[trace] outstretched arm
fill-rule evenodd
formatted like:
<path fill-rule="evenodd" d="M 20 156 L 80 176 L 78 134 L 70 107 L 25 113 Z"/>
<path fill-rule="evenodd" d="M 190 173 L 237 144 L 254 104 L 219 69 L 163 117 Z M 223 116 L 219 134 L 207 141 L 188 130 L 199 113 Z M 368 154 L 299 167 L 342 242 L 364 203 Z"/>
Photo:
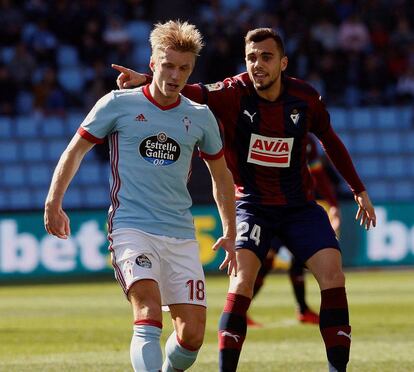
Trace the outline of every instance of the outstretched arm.
<path fill-rule="evenodd" d="M 218 269 L 222 270 L 227 266 L 227 273 L 230 275 L 234 269 L 235 276 L 237 273 L 237 265 L 235 253 L 236 222 L 235 219 L 235 197 L 233 177 L 227 167 L 224 157 L 223 156 L 218 159 L 212 160 L 205 159 L 208 168 L 212 178 L 213 195 L 221 218 L 223 230 L 223 236 L 219 238 L 213 247 L 213 250 L 217 250 L 220 246 L 226 251 L 226 257 Z"/>
<path fill-rule="evenodd" d="M 70 234 L 70 222 L 68 217 L 62 208 L 64 195 L 70 183 L 77 171 L 84 156 L 94 145 L 94 144 L 82 138 L 79 134 L 75 134 L 71 141 L 61 156 L 54 172 L 48 194 L 45 202 L 44 221 L 44 225 L 46 230 L 49 234 L 54 235 L 62 239 L 66 239 Z"/>
<path fill-rule="evenodd" d="M 326 133 L 318 136 L 322 143 L 324 148 L 332 162 L 341 175 L 347 182 L 353 191 L 355 200 L 358 206 L 358 210 L 356 216 L 356 220 L 360 220 L 360 225 L 365 227 L 367 231 L 371 226 L 376 227 L 376 217 L 374 208 L 366 191 L 364 186 L 358 176 L 355 169 L 349 154 L 341 140 L 340 140 L 331 127 Z"/>

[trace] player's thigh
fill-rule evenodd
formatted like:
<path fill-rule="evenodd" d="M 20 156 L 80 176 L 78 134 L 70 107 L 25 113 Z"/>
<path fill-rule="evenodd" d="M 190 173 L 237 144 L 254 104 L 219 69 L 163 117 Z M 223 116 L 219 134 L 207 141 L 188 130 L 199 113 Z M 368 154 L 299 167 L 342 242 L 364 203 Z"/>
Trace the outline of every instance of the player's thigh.
<path fill-rule="evenodd" d="M 192 348 L 199 348 L 203 342 L 206 322 L 206 309 L 204 306 L 187 304 L 175 304 L 169 306 L 174 327 L 176 331 L 177 335 L 181 342 L 186 344 Z"/>
<path fill-rule="evenodd" d="M 304 263 L 319 251 L 328 248 L 336 249 L 340 255 L 339 244 L 334 231 L 331 226 L 327 215 L 323 208 L 315 203 L 309 203 L 305 206 L 289 211 L 283 223 L 281 230 L 282 237 L 284 242 L 288 248 L 300 262 Z"/>
<path fill-rule="evenodd" d="M 143 279 L 134 282 L 129 289 L 128 294 L 128 298 L 130 301 L 133 309 L 134 321 L 149 319 L 155 321 L 162 322 L 161 301 L 161 296 L 158 284 L 157 282 L 151 279 Z"/>
<path fill-rule="evenodd" d="M 236 252 L 236 256 L 238 268 L 237 276 L 231 275 L 230 279 L 230 283 L 229 292 L 239 294 L 251 298 L 253 294 L 254 283 L 255 283 L 258 272 L 261 266 L 261 262 L 255 253 L 248 249 L 238 249 Z"/>
<path fill-rule="evenodd" d="M 314 254 L 311 258 L 307 260 L 306 265 L 313 274 L 318 282 L 321 290 L 345 286 L 345 277 L 342 270 L 342 258 L 340 253 L 337 249 L 331 248 L 325 248 Z"/>
<path fill-rule="evenodd" d="M 112 232 L 110 236 L 112 242 L 111 247 L 112 259 L 112 263 L 115 271 L 115 275 L 126 295 L 131 287 L 135 282 L 145 279 L 149 279 L 159 283 L 160 279 L 160 256 L 159 249 L 161 248 L 156 236 L 151 235 L 136 229 L 131 229 L 118 229 Z"/>
<path fill-rule="evenodd" d="M 199 245 L 197 241 L 192 239 L 172 239 L 166 238 L 161 261 L 161 275 L 160 287 L 163 305 L 185 304 L 206 306 L 206 288 L 205 277 L 199 254 Z"/>
<path fill-rule="evenodd" d="M 253 207 L 248 205 L 242 207 L 238 204 L 236 220 L 237 226 L 236 248 L 236 252 L 239 251 L 248 250 L 252 252 L 256 255 L 260 262 L 264 261 L 271 246 L 271 240 L 274 235 L 273 227 L 268 218 Z"/>

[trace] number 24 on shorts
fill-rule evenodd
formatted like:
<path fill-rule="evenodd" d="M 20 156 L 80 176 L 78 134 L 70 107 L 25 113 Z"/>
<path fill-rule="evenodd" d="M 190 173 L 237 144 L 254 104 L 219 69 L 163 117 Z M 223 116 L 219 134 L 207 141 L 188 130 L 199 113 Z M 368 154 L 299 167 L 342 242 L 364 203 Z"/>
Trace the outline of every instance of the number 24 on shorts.
<path fill-rule="evenodd" d="M 237 234 L 236 241 L 247 241 L 249 238 L 254 241 L 255 245 L 259 247 L 260 241 L 261 227 L 258 225 L 254 224 L 254 225 L 251 230 L 249 237 L 244 236 L 249 230 L 249 224 L 246 222 L 240 222 L 237 227 Z"/>

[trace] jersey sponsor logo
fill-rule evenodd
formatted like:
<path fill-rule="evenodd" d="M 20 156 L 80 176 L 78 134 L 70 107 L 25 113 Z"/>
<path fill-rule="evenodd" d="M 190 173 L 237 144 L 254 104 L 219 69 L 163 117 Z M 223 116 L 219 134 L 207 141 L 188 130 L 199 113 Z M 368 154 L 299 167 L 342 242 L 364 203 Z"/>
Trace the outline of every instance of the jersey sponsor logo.
<path fill-rule="evenodd" d="M 253 120 L 254 116 L 258 113 L 256 112 L 252 113 L 254 114 L 249 114 L 251 113 L 245 109 L 243 112 L 244 115 L 248 116 L 251 122 L 252 124 L 253 122 Z"/>
<path fill-rule="evenodd" d="M 144 159 L 149 162 L 157 166 L 166 166 L 171 164 L 175 162 L 179 159 L 180 155 L 180 147 L 178 143 L 173 139 L 168 137 L 166 133 L 160 132 L 155 136 L 151 136 L 144 139 L 139 146 L 139 152 Z"/>
<path fill-rule="evenodd" d="M 138 256 L 135 261 L 138 266 L 145 268 L 152 268 L 152 263 L 149 258 L 146 255 L 142 254 Z"/>
<path fill-rule="evenodd" d="M 290 117 L 292 121 L 295 125 L 297 125 L 300 117 L 300 114 L 298 110 L 297 109 L 293 109 L 291 115 L 290 113 Z"/>
<path fill-rule="evenodd" d="M 250 141 L 248 157 L 247 162 L 270 167 L 280 167 L 285 168 L 290 166 L 291 154 L 294 138 L 279 138 L 262 136 L 252 133 Z"/>
<path fill-rule="evenodd" d="M 224 88 L 224 83 L 222 82 L 215 82 L 217 83 L 209 84 L 205 85 L 208 91 L 216 91 L 220 90 Z"/>

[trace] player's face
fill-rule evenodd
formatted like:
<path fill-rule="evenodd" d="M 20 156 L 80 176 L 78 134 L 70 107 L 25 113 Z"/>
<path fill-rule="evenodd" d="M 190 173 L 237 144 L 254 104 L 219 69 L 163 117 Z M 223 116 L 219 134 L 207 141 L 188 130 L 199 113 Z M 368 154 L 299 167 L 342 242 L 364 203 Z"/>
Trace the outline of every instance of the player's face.
<path fill-rule="evenodd" d="M 185 85 L 194 67 L 195 61 L 195 54 L 190 52 L 181 52 L 168 48 L 163 51 L 159 50 L 152 56 L 150 66 L 153 73 L 153 80 L 155 84 L 155 89 L 156 93 L 162 101 L 169 101 L 174 102 Z"/>
<path fill-rule="evenodd" d="M 287 66 L 287 57 L 281 55 L 276 43 L 271 37 L 260 42 L 251 42 L 246 45 L 245 49 L 246 57 L 246 66 L 248 74 L 256 89 L 259 93 L 268 90 L 277 89 L 280 85 L 281 72 L 285 70 Z"/>

